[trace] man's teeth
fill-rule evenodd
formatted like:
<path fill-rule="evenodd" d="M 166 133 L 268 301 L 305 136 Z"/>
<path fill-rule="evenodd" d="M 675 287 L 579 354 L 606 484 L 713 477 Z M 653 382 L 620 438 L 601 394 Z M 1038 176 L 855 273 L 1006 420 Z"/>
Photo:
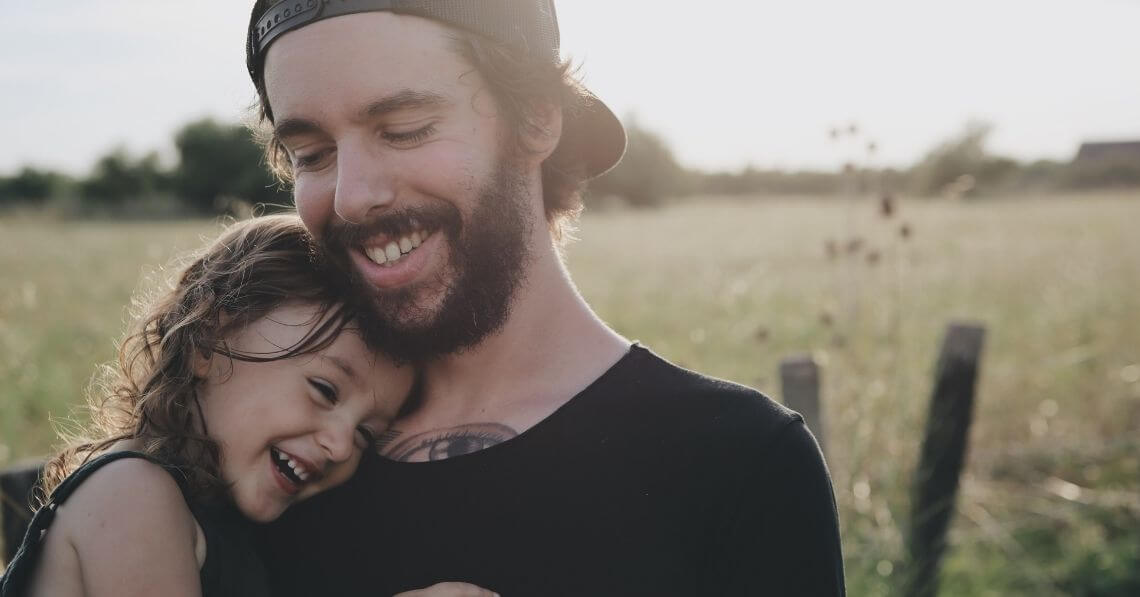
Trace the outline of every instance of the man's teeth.
<path fill-rule="evenodd" d="M 380 265 L 389 266 L 421 245 L 427 234 L 416 231 L 397 239 L 393 240 L 382 246 L 370 246 L 365 248 L 364 252 L 370 260 Z"/>

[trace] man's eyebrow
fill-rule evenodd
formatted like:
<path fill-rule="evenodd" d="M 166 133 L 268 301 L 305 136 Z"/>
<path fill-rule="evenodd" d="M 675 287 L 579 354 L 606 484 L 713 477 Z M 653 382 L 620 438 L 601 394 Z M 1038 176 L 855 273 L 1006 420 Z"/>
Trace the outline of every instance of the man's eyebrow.
<path fill-rule="evenodd" d="M 323 132 L 323 129 L 313 121 L 301 118 L 290 118 L 279 121 L 275 126 L 273 132 L 274 137 L 279 140 L 290 137 Z"/>
<path fill-rule="evenodd" d="M 374 117 L 401 110 L 443 106 L 447 103 L 446 97 L 433 92 L 419 91 L 404 89 L 375 101 L 366 106 L 361 115 L 367 117 Z"/>
<path fill-rule="evenodd" d="M 336 356 L 321 354 L 321 358 L 331 363 L 347 375 L 350 379 L 355 380 L 357 379 L 356 372 L 348 362 Z"/>

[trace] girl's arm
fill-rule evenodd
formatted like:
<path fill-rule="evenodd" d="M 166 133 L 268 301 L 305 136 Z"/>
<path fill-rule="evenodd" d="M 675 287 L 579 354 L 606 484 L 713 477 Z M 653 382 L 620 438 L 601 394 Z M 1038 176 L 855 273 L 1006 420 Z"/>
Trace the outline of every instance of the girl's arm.
<path fill-rule="evenodd" d="M 205 552 L 198 525 L 186 504 L 180 488 L 167 471 L 148 461 L 131 458 L 110 463 L 86 480 L 59 510 L 55 524 L 62 526 L 68 542 L 77 555 L 84 593 L 89 597 L 137 597 L 159 595 L 174 597 L 201 597 L 199 570 Z"/>

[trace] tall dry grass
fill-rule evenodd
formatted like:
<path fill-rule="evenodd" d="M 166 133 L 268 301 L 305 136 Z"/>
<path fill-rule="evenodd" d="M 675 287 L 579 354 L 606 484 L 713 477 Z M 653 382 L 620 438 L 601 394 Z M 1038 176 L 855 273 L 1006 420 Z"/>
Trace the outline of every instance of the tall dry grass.
<path fill-rule="evenodd" d="M 841 513 L 850 595 L 890 595 L 899 576 L 910 474 L 916 458 L 940 335 L 948 320 L 967 317 L 989 327 L 971 447 L 943 583 L 946 595 L 1113 595 L 1140 586 L 1140 287 L 1140 195 L 1106 194 L 1029 200 L 902 202 L 886 218 L 879 202 L 827 200 L 701 201 L 652 212 L 615 212 L 586 216 L 568 258 L 576 282 L 600 315 L 618 330 L 680 364 L 778 395 L 777 362 L 792 353 L 811 352 L 821 364 L 831 469 Z M 78 400 L 96 363 L 111 358 L 131 289 L 178 250 L 190 248 L 218 229 L 216 223 L 68 223 L 25 217 L 0 219 L 0 464 L 46 453 L 53 440 L 47 416 L 64 417 Z"/>

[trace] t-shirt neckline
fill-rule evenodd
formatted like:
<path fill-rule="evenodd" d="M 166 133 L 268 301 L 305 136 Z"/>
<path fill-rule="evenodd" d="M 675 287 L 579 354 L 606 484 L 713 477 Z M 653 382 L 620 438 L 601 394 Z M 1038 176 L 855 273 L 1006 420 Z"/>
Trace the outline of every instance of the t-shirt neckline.
<path fill-rule="evenodd" d="M 653 353 L 636 341 L 632 341 L 626 353 L 595 379 L 548 415 L 514 437 L 499 443 L 477 451 L 440 460 L 407 462 L 394 460 L 381 456 L 370 459 L 379 466 L 388 467 L 426 468 L 435 467 L 454 466 L 456 462 L 468 463 L 478 459 L 497 455 L 529 442 L 531 437 L 541 434 L 545 428 L 555 424 L 569 412 L 588 402 L 597 392 L 597 388 L 629 366 L 636 359 Z"/>

